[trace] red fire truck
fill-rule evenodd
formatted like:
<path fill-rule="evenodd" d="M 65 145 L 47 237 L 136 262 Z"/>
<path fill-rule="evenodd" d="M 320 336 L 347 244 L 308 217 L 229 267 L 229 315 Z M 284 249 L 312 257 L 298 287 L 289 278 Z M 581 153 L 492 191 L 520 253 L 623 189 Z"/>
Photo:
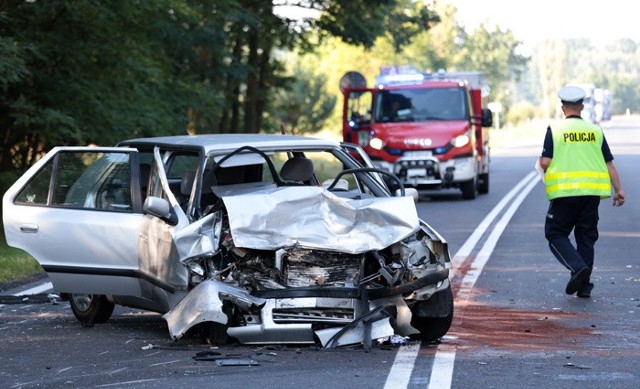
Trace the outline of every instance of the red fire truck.
<path fill-rule="evenodd" d="M 492 124 L 492 112 L 483 106 L 483 100 L 489 92 L 482 72 L 448 72 L 427 73 L 419 72 L 408 66 L 389 66 L 382 68 L 373 88 L 367 88 L 365 78 L 358 72 L 347 72 L 340 81 L 340 88 L 344 96 L 343 111 L 343 141 L 360 144 L 377 167 L 394 173 L 401 179 L 404 185 L 421 189 L 461 188 L 463 199 L 474 199 L 478 193 L 489 193 L 489 128 Z"/>

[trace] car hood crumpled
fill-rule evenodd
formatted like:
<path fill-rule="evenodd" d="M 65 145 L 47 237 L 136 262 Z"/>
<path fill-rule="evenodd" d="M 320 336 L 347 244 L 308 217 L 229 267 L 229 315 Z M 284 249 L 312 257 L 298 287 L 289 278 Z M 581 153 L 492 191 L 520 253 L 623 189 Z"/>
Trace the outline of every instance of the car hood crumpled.
<path fill-rule="evenodd" d="M 355 254 L 382 249 L 405 238 L 419 229 L 419 221 L 414 201 L 411 197 L 391 197 L 356 199 L 348 199 L 340 197 L 321 187 L 300 186 L 271 188 L 248 194 L 222 197 L 227 210 L 231 232 L 235 246 L 261 250 L 275 250 L 286 247 L 298 246 L 313 249 L 329 250 Z"/>

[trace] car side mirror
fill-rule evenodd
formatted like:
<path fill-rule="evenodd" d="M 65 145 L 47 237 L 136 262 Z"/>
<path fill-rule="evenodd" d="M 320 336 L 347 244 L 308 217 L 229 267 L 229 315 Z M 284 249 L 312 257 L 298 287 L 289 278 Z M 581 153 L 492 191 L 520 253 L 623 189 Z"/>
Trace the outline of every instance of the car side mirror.
<path fill-rule="evenodd" d="M 414 200 L 414 202 L 418 202 L 419 198 L 419 194 L 417 189 L 415 188 L 405 187 L 405 197 L 412 197 Z M 400 189 L 398 189 L 394 192 L 396 197 L 400 197 L 401 193 Z"/>
<path fill-rule="evenodd" d="M 172 225 L 176 225 L 178 223 L 178 219 L 177 215 L 173 211 L 168 201 L 162 198 L 150 196 L 145 199 L 143 207 L 143 212 L 159 218 L 163 220 Z"/>

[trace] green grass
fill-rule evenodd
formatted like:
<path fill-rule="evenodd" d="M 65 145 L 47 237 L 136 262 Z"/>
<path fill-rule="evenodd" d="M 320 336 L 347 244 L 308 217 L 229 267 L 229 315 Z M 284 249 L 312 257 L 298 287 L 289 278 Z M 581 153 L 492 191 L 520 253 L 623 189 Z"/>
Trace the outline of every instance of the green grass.
<path fill-rule="evenodd" d="M 15 281 L 28 278 L 34 275 L 42 273 L 43 269 L 35 259 L 25 252 L 19 249 L 7 246 L 4 236 L 0 233 L 0 283 Z"/>

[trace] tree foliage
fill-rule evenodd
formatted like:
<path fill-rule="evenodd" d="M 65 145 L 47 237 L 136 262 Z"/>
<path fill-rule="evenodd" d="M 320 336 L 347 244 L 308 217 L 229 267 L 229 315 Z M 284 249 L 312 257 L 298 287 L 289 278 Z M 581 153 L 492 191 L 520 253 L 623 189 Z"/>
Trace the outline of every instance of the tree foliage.
<path fill-rule="evenodd" d="M 561 117 L 557 96 L 558 89 L 569 83 L 593 83 L 598 88 L 606 89 L 613 95 L 613 114 L 625 113 L 627 109 L 631 112 L 640 112 L 640 51 L 637 43 L 630 39 L 621 39 L 610 43 L 604 46 L 598 46 L 586 39 L 566 39 L 564 40 L 546 40 L 537 45 L 532 56 L 534 59 L 527 70 L 533 82 L 526 86 L 532 93 L 534 97 L 533 103 L 541 105 L 546 111 L 546 117 Z"/>
<path fill-rule="evenodd" d="M 333 90 L 338 93 L 339 78 L 348 71 L 356 71 L 362 73 L 368 81 L 370 86 L 382 65 L 410 65 L 422 71 L 435 72 L 441 69 L 452 71 L 483 71 L 491 89 L 489 99 L 501 102 L 506 113 L 510 104 L 509 93 L 512 83 L 516 82 L 525 70 L 529 59 L 518 52 L 519 42 L 510 31 L 497 28 L 491 31 L 482 26 L 471 32 L 467 32 L 455 19 L 456 8 L 446 3 L 433 10 L 439 22 L 416 34 L 400 51 L 396 50 L 396 41 L 389 35 L 380 36 L 370 48 L 347 45 L 331 40 L 325 40 L 316 51 L 317 55 L 308 55 L 316 61 L 316 67 L 324 70 L 328 83 L 327 90 Z M 340 128 L 341 110 L 339 104 L 329 121 L 336 128 Z M 420 3 L 407 4 L 408 14 L 419 13 Z M 416 9 L 411 11 L 412 4 Z"/>
<path fill-rule="evenodd" d="M 6 1 L 0 11 L 3 54 L 0 67 L 3 93 L 0 99 L 0 126 L 5 130 L 0 157 L 0 171 L 28 166 L 44 151 L 55 145 L 93 144 L 112 144 L 127 137 L 183 133 L 186 108 L 219 105 L 220 97 L 191 82 L 192 74 L 179 67 L 177 62 L 172 60 L 173 48 L 182 43 L 173 39 L 181 35 L 175 29 L 183 29 L 172 16 L 181 10 L 171 11 L 166 1 L 149 2 L 86 1 L 35 2 Z M 5 62 L 7 46 L 14 66 Z"/>
<path fill-rule="evenodd" d="M 284 131 L 290 134 L 300 134 L 317 132 L 323 129 L 325 123 L 336 105 L 337 98 L 335 94 L 326 92 L 326 76 L 318 72 L 303 66 L 295 66 L 286 88 L 279 91 L 275 98 L 273 116 L 276 121 L 281 124 Z"/>
<path fill-rule="evenodd" d="M 275 15 L 273 1 L 249 0 L 151 0 L 62 0 L 53 2 L 6 0 L 0 4 L 0 127 L 4 130 L 0 139 L 0 172 L 28 167 L 43 153 L 55 145 L 113 144 L 122 139 L 142 136 L 215 132 L 246 132 L 272 131 L 273 122 L 265 122 L 265 118 L 272 118 L 274 96 L 289 87 L 296 94 L 296 83 L 289 83 L 285 68 L 277 53 L 296 49 L 312 49 L 312 40 L 337 38 L 350 44 L 370 47 L 378 36 L 390 36 L 397 50 L 413 37 L 434 19 L 425 6 L 404 10 L 411 0 L 312 0 L 279 2 L 318 10 L 319 17 L 306 20 L 307 28 L 298 28 L 306 21 Z M 317 95 L 309 104 L 318 104 L 326 110 L 329 99 Z M 314 129 L 321 125 L 319 111 L 314 122 L 304 126 Z"/>

